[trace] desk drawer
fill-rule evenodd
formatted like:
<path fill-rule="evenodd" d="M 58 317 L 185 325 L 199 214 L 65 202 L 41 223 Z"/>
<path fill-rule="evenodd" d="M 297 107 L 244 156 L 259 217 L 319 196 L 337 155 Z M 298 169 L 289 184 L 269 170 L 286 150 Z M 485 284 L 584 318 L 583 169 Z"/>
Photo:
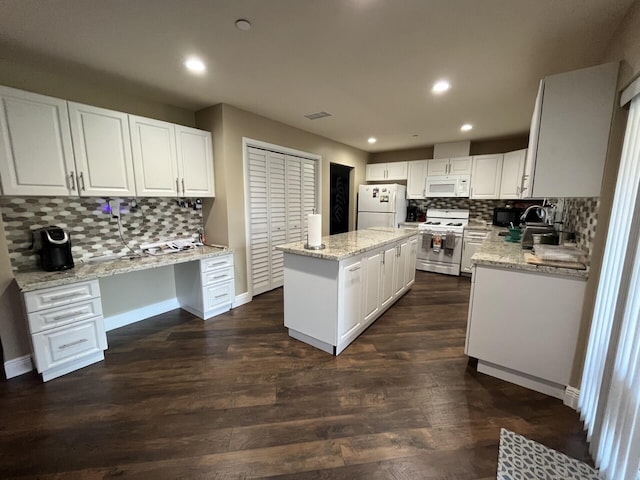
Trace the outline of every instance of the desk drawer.
<path fill-rule="evenodd" d="M 95 298 L 89 300 L 75 303 L 61 307 L 46 309 L 35 312 L 32 312 L 27 315 L 31 332 L 35 333 L 74 322 L 86 320 L 97 316 L 102 315 L 101 298 Z"/>
<path fill-rule="evenodd" d="M 24 294 L 24 299 L 27 313 L 38 311 L 47 308 L 56 307 L 90 299 L 100 297 L 100 292 L 99 285 L 97 280 L 85 282 L 80 282 L 59 287 L 55 287 L 28 292 Z"/>
<path fill-rule="evenodd" d="M 202 273 L 202 285 L 205 286 L 215 283 L 221 282 L 229 280 L 233 280 L 234 276 L 233 266 L 229 266 L 224 268 L 220 268 L 215 270 Z"/>
<path fill-rule="evenodd" d="M 232 303 L 234 299 L 234 289 L 233 280 L 225 282 L 203 287 L 203 296 L 205 311 L 208 311 L 223 305 Z"/>
<path fill-rule="evenodd" d="M 102 315 L 91 320 L 49 330 L 32 335 L 34 354 L 38 371 L 42 372 L 90 354 L 96 353 L 107 348 L 106 337 Z"/>
<path fill-rule="evenodd" d="M 233 255 L 229 253 L 229 254 L 222 255 L 206 259 L 201 261 L 201 271 L 203 274 L 207 272 L 213 271 L 231 266 L 233 266 Z"/>

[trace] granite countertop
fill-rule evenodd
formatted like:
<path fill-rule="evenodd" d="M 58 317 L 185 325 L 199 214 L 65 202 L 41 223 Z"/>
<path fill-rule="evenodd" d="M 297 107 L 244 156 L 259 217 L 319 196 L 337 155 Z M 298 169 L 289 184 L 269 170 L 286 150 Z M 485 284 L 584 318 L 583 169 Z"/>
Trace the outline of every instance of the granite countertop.
<path fill-rule="evenodd" d="M 471 260 L 474 265 L 486 265 L 509 269 L 551 274 L 555 275 L 568 276 L 586 279 L 588 278 L 588 270 L 578 270 L 574 269 L 535 265 L 526 263 L 523 253 L 531 253 L 531 250 L 523 250 L 520 243 L 513 243 L 505 241 L 505 237 L 498 236 L 501 231 L 507 231 L 507 228 L 497 227 L 492 227 L 488 236 L 483 242 L 480 247 L 472 257 Z"/>
<path fill-rule="evenodd" d="M 417 235 L 418 233 L 416 229 L 411 229 L 384 227 L 377 227 L 363 230 L 359 230 L 323 237 L 321 241 L 326 248 L 322 250 L 309 250 L 304 248 L 305 242 L 294 242 L 276 246 L 275 248 L 284 252 L 289 253 L 329 260 L 339 261 L 364 252 L 371 250 L 380 246 Z"/>
<path fill-rule="evenodd" d="M 205 246 L 170 254 L 162 255 L 147 255 L 140 257 L 125 256 L 121 258 L 100 263 L 84 263 L 80 261 L 75 262 L 76 266 L 72 269 L 58 272 L 47 272 L 39 270 L 14 272 L 15 279 L 21 291 L 26 292 L 46 288 L 60 286 L 86 280 L 92 280 L 115 275 L 203 259 L 217 256 L 232 252 L 232 250 L 222 247 Z"/>

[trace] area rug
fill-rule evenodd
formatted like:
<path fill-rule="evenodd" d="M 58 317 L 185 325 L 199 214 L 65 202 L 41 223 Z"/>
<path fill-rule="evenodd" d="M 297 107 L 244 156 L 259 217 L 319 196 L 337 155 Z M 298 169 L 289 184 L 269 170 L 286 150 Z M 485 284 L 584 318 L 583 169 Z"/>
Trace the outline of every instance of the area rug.
<path fill-rule="evenodd" d="M 508 430 L 501 428 L 499 450 L 497 480 L 598 480 L 598 471 L 586 464 Z"/>

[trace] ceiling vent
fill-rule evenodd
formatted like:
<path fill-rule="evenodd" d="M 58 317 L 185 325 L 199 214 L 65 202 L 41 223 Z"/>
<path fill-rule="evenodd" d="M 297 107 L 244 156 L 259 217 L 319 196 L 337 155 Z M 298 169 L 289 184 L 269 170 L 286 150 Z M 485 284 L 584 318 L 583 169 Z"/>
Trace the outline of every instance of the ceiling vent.
<path fill-rule="evenodd" d="M 333 115 L 327 112 L 322 111 L 315 113 L 306 115 L 304 116 L 310 120 L 314 120 L 326 117 L 332 116 Z"/>

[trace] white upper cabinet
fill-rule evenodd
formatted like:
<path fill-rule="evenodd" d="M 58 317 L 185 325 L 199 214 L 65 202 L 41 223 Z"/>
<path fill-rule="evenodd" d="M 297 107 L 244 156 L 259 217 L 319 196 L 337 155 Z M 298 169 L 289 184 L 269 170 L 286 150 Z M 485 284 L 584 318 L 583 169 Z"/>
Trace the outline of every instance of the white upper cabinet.
<path fill-rule="evenodd" d="M 137 196 L 179 196 L 180 181 L 177 170 L 177 153 L 175 139 L 175 129 L 173 124 L 161 121 L 130 115 L 130 125 Z"/>
<path fill-rule="evenodd" d="M 387 163 L 387 180 L 407 180 L 407 162 L 393 162 L 391 163 Z"/>
<path fill-rule="evenodd" d="M 427 176 L 446 176 L 449 168 L 449 158 L 442 158 L 440 159 L 434 159 L 428 160 L 428 165 Z"/>
<path fill-rule="evenodd" d="M 471 174 L 472 170 L 472 157 L 468 156 L 464 157 L 449 158 L 449 175 L 467 175 Z"/>
<path fill-rule="evenodd" d="M 420 199 L 425 198 L 425 186 L 428 164 L 428 160 L 420 160 L 416 161 L 412 161 L 408 162 L 407 179 L 407 189 L 406 193 L 407 199 Z"/>
<path fill-rule="evenodd" d="M 470 199 L 495 199 L 499 198 L 503 158 L 503 154 L 495 154 L 493 155 L 482 155 L 473 157 L 471 180 L 471 186 Z"/>
<path fill-rule="evenodd" d="M 590 197 L 599 196 L 606 157 L 618 75 L 619 63 L 611 63 L 547 77 L 542 81 L 536 102 L 530 135 L 529 156 L 526 169 L 529 176 L 525 179 L 525 195 L 529 197 Z"/>
<path fill-rule="evenodd" d="M 0 181 L 3 195 L 44 196 L 174 196 L 205 197 L 214 196 L 214 172 L 211 134 L 205 131 L 32 93 L 7 87 L 0 86 Z"/>
<path fill-rule="evenodd" d="M 500 193 L 499 198 L 504 199 L 516 199 L 520 198 L 523 179 L 525 160 L 527 149 L 520 150 L 506 153 L 504 155 L 500 187 Z"/>
<path fill-rule="evenodd" d="M 134 176 L 129 129 L 128 114 L 71 102 L 68 102 L 68 108 L 75 156 L 76 170 L 76 186 L 82 196 L 108 196 L 112 195 L 129 196 L 135 196 Z"/>
<path fill-rule="evenodd" d="M 376 181 L 399 180 L 407 180 L 407 166 L 408 162 L 389 162 L 391 163 L 368 164 L 366 167 L 366 181 Z"/>
<path fill-rule="evenodd" d="M 428 161 L 428 170 L 427 175 L 430 176 L 470 175 L 471 174 L 472 166 L 472 157 L 468 156 L 466 157 L 444 158 L 432 159 Z"/>
<path fill-rule="evenodd" d="M 176 137 L 178 168 L 180 174 L 182 195 L 188 197 L 214 197 L 214 176 L 212 146 L 211 136 L 210 132 L 200 130 L 179 125 L 175 126 Z"/>
<path fill-rule="evenodd" d="M 73 192 L 75 186 L 73 153 L 66 101 L 32 93 L 0 86 L 0 175 L 3 193 L 7 195 L 37 195 L 66 196 Z"/>
<path fill-rule="evenodd" d="M 209 132 L 142 117 L 129 115 L 137 196 L 157 196 L 210 197 L 214 196 L 214 178 L 211 136 Z"/>

